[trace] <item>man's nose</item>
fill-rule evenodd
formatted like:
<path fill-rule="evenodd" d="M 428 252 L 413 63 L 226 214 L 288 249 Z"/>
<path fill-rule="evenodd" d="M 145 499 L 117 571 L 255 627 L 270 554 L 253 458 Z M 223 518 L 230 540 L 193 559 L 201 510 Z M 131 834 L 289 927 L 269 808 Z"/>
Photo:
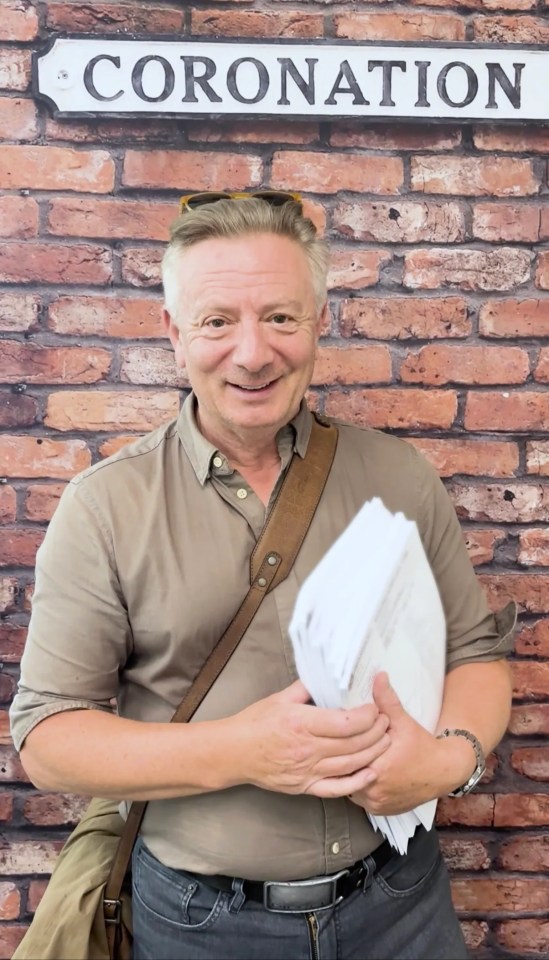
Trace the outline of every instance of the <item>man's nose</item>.
<path fill-rule="evenodd" d="M 272 362 L 274 354 L 269 341 L 268 331 L 265 324 L 258 322 L 243 323 L 238 327 L 236 344 L 232 355 L 233 363 L 251 372 L 256 373 Z"/>

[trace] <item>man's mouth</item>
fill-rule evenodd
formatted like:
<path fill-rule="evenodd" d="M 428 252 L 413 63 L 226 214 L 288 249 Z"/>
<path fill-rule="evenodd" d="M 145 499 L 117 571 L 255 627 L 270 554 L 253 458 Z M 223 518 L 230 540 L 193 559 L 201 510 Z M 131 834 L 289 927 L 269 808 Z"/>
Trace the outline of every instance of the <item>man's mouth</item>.
<path fill-rule="evenodd" d="M 229 386 L 250 393 L 259 393 L 266 392 L 270 388 L 275 385 L 278 379 L 266 381 L 260 384 L 247 384 L 229 383 Z"/>

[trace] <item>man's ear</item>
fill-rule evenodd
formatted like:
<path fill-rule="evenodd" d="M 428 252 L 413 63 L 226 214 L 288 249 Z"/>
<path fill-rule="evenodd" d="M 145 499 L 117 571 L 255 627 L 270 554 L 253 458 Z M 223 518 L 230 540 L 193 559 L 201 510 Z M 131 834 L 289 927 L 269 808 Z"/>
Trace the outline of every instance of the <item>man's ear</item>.
<path fill-rule="evenodd" d="M 315 326 L 315 330 L 317 338 L 320 337 L 323 328 L 325 323 L 326 318 L 328 314 L 328 301 L 326 301 L 323 306 L 318 315 Z"/>
<path fill-rule="evenodd" d="M 162 321 L 166 335 L 168 336 L 174 350 L 176 365 L 183 370 L 186 364 L 184 346 L 181 330 L 165 306 L 162 311 Z"/>

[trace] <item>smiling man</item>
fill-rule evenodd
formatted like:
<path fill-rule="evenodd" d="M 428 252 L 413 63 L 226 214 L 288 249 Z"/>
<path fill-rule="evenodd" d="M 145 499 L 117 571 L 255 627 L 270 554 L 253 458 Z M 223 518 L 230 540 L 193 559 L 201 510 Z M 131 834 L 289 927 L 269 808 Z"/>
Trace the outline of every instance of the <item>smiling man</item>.
<path fill-rule="evenodd" d="M 296 196 L 267 192 L 257 196 L 203 194 L 185 199 L 164 259 L 165 326 L 179 364 L 193 387 L 177 419 L 79 475 L 68 485 L 38 556 L 33 611 L 19 692 L 12 710 L 13 735 L 28 774 L 38 787 L 115 799 L 150 801 L 133 857 L 134 958 L 304 960 L 311 958 L 462 958 L 466 954 L 435 832 L 418 829 L 405 856 L 399 856 L 374 832 L 365 811 L 391 814 L 453 791 L 468 792 L 482 774 L 485 756 L 502 737 L 510 711 L 510 681 L 504 657 L 511 644 L 512 611 L 491 615 L 468 560 L 457 519 L 439 478 L 410 444 L 377 432 L 339 424 L 337 449 L 323 495 L 290 575 L 268 593 L 231 658 L 188 725 L 167 723 L 248 590 L 250 558 L 293 458 L 306 458 L 313 418 L 304 402 L 326 309 L 327 250 Z M 406 714 L 384 674 L 376 678 L 373 704 L 347 711 L 317 709 L 296 676 L 287 627 L 300 584 L 365 502 L 375 496 L 416 521 L 440 591 L 447 622 L 447 675 L 438 734 L 429 734 Z"/>

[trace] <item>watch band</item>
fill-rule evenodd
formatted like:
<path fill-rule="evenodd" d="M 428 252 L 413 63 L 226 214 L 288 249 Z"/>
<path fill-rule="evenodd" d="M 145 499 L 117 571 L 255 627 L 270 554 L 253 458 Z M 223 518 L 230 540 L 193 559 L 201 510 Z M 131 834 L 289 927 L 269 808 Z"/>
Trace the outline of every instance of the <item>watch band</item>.
<path fill-rule="evenodd" d="M 451 736 L 459 736 L 464 738 L 470 742 L 475 752 L 476 766 L 468 780 L 462 785 L 449 793 L 448 796 L 455 797 L 460 797 L 466 795 L 475 787 L 482 777 L 485 771 L 486 767 L 484 752 L 479 740 L 474 734 L 467 730 L 463 729 L 453 729 L 445 728 L 436 738 L 441 739 Z"/>

